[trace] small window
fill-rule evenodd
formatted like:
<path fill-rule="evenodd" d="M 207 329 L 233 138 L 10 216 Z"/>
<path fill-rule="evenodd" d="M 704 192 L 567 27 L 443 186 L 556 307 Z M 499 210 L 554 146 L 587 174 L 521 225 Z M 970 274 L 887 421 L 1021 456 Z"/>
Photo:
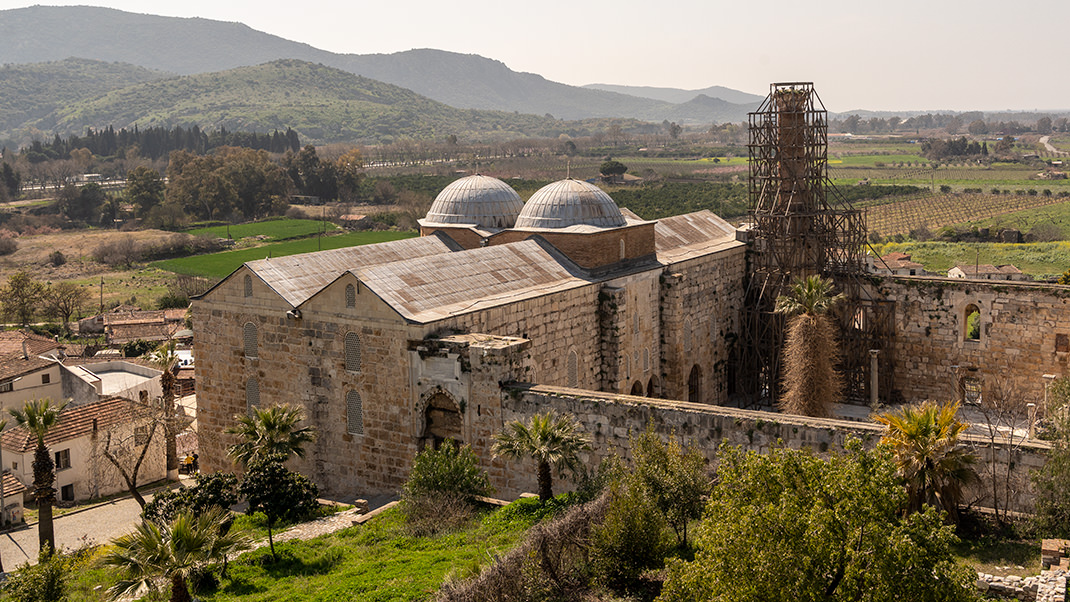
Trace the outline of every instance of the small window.
<path fill-rule="evenodd" d="M 69 484 L 61 487 L 61 500 L 67 502 L 74 502 L 74 488 L 73 484 Z"/>
<path fill-rule="evenodd" d="M 345 287 L 345 303 L 347 308 L 351 308 L 355 307 L 355 303 L 356 291 L 354 285 L 350 284 Z"/>
<path fill-rule="evenodd" d="M 567 364 L 567 386 L 574 388 L 578 387 L 578 356 L 575 350 L 571 350 L 568 355 Z"/>
<path fill-rule="evenodd" d="M 244 353 L 245 357 L 252 358 L 258 357 L 258 344 L 257 329 L 256 325 L 251 322 L 247 322 L 243 327 L 244 347 Z"/>
<path fill-rule="evenodd" d="M 346 412 L 347 432 L 351 434 L 364 435 L 363 413 L 362 400 L 358 391 L 349 391 L 346 396 Z"/>
<path fill-rule="evenodd" d="M 61 470 L 71 468 L 69 449 L 55 452 L 55 464 L 56 470 Z"/>
<path fill-rule="evenodd" d="M 244 297 L 251 297 L 253 294 L 253 288 L 252 277 L 249 275 L 245 275 L 244 280 Z"/>
<path fill-rule="evenodd" d="M 353 332 L 348 332 L 345 337 L 345 370 L 352 372 L 359 372 L 361 369 L 361 342 L 359 336 Z"/>
<path fill-rule="evenodd" d="M 1066 334 L 1056 334 L 1055 343 L 1055 348 L 1056 352 L 1070 352 L 1070 335 Z"/>
<path fill-rule="evenodd" d="M 649 359 L 650 357 L 648 349 L 644 349 L 643 354 L 643 367 L 644 371 L 649 370 Z"/>
<path fill-rule="evenodd" d="M 965 328 L 964 329 L 964 341 L 979 341 L 981 337 L 981 315 L 977 305 L 969 304 L 964 311 Z"/>
<path fill-rule="evenodd" d="M 635 312 L 633 319 L 633 332 L 637 335 L 640 331 L 640 317 L 638 312 Z"/>
<path fill-rule="evenodd" d="M 12 464 L 12 469 L 13 471 L 17 471 L 18 469 L 18 463 L 17 461 L 13 461 Z"/>
<path fill-rule="evenodd" d="M 620 259 L 622 260 L 626 258 L 626 246 L 623 237 L 620 241 Z"/>
<path fill-rule="evenodd" d="M 259 407 L 260 403 L 259 383 L 256 377 L 250 377 L 246 384 L 246 395 L 247 413 L 251 414 L 254 407 Z"/>
<path fill-rule="evenodd" d="M 969 404 L 976 404 L 980 403 L 982 395 L 982 387 L 981 380 L 975 377 L 971 377 L 967 376 L 962 379 L 963 400 Z"/>
<path fill-rule="evenodd" d="M 0 393 L 9 392 L 13 390 L 13 386 L 14 380 L 0 383 Z"/>
<path fill-rule="evenodd" d="M 141 446 L 145 445 L 149 442 L 150 434 L 149 426 L 140 426 L 134 428 L 134 442 L 135 446 Z"/>
<path fill-rule="evenodd" d="M 42 374 L 41 381 L 42 385 L 51 383 L 50 382 L 50 374 L 46 373 Z"/>

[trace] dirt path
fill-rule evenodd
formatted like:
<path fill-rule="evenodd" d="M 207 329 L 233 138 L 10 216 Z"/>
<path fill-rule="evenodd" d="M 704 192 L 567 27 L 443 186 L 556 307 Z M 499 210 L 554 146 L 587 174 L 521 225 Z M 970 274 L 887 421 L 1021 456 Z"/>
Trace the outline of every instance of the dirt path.
<path fill-rule="evenodd" d="M 1061 156 L 1065 156 L 1069 154 L 1069 153 L 1060 150 L 1056 147 L 1050 144 L 1050 135 L 1045 135 L 1040 138 L 1039 141 L 1046 149 L 1047 151 L 1055 154 Z"/>

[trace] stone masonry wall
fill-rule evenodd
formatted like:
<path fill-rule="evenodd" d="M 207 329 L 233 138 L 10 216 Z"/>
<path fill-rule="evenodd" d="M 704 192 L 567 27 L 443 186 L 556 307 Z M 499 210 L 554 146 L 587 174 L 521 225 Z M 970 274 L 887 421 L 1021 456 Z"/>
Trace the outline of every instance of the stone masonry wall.
<path fill-rule="evenodd" d="M 995 386 L 1038 403 L 1044 399 L 1045 375 L 1065 376 L 1070 352 L 1070 287 L 1009 282 L 967 281 L 957 279 L 888 277 L 877 281 L 876 290 L 879 295 L 895 302 L 895 338 L 894 342 L 895 386 L 903 400 L 942 399 L 962 399 L 964 377 L 980 380 L 982 395 L 991 394 Z M 979 340 L 966 340 L 966 310 L 971 304 L 980 310 L 981 333 Z"/>

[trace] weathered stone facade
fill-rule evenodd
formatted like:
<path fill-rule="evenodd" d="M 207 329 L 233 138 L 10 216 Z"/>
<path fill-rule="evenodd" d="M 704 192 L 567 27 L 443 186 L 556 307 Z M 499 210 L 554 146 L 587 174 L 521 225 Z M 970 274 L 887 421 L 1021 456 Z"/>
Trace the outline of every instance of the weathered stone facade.
<path fill-rule="evenodd" d="M 965 281 L 960 279 L 891 277 L 878 280 L 875 289 L 881 297 L 895 302 L 895 338 L 893 344 L 897 397 L 905 401 L 928 399 L 962 399 L 977 384 L 981 395 L 991 394 L 996 387 L 1041 405 L 1048 380 L 1043 375 L 1065 376 L 1070 352 L 1070 287 L 1012 282 Z M 972 339 L 967 331 L 967 311 L 978 311 L 980 323 L 979 337 Z"/>

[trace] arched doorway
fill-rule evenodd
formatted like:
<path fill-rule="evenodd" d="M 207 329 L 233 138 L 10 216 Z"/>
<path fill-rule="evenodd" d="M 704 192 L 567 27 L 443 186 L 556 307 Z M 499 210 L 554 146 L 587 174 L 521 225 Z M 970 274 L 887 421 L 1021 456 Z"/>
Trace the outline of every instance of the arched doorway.
<path fill-rule="evenodd" d="M 651 377 L 647 383 L 646 392 L 646 396 L 652 398 L 659 397 L 659 393 L 657 385 L 657 381 L 656 377 Z"/>
<path fill-rule="evenodd" d="M 425 411 L 425 427 L 420 439 L 421 448 L 429 446 L 437 450 L 448 438 L 460 443 L 462 441 L 463 419 L 459 408 L 450 397 L 442 393 L 436 393 L 428 401 Z"/>
<path fill-rule="evenodd" d="M 688 380 L 688 401 L 693 402 L 702 402 L 702 371 L 699 365 L 695 364 L 690 372 Z"/>
<path fill-rule="evenodd" d="M 643 396 L 644 392 L 643 390 L 643 386 L 641 382 L 637 380 L 633 384 L 630 394 L 634 396 Z"/>

